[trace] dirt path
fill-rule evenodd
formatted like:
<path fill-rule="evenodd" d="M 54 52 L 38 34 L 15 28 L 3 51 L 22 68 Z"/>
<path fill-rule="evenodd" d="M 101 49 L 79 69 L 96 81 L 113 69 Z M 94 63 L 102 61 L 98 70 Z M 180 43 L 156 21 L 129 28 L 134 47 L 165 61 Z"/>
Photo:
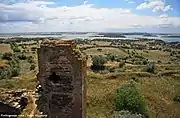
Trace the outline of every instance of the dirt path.
<path fill-rule="evenodd" d="M 30 94 L 31 99 L 32 101 L 32 105 L 33 107 L 31 112 L 29 116 L 29 118 L 33 118 L 34 114 L 35 116 L 35 111 L 37 106 L 35 102 L 36 102 L 36 99 L 33 94 Z"/>

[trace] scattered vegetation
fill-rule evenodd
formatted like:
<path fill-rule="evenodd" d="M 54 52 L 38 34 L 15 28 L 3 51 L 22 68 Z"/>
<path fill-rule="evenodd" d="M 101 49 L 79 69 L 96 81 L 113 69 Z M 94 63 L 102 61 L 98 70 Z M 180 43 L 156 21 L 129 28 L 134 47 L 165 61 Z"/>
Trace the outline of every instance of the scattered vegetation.
<path fill-rule="evenodd" d="M 14 51 L 12 52 L 20 52 L 21 51 L 18 46 L 17 43 L 11 43 L 10 45 L 12 50 Z"/>
<path fill-rule="evenodd" d="M 142 115 L 146 117 L 148 117 L 148 116 L 145 100 L 139 92 L 134 82 L 132 81 L 130 82 L 125 84 L 120 87 L 117 91 L 117 93 L 115 101 L 115 110 L 118 111 L 125 110 L 129 111 L 133 113 L 137 113 Z"/>
<path fill-rule="evenodd" d="M 8 66 L 4 67 L 5 68 L 0 68 L 0 79 L 12 79 L 10 78 L 15 77 L 19 75 L 20 73 L 20 68 L 19 61 L 17 59 L 13 59 L 8 62 Z"/>
<path fill-rule="evenodd" d="M 21 55 L 18 55 L 18 58 L 21 60 L 26 60 L 27 58 L 27 56 L 23 54 L 19 54 Z"/>
<path fill-rule="evenodd" d="M 180 104 L 180 90 L 178 91 L 177 91 L 173 99 L 175 102 L 179 102 Z"/>
<path fill-rule="evenodd" d="M 117 118 L 140 118 L 146 116 L 163 118 L 172 117 L 180 117 L 179 111 L 180 109 L 179 104 L 180 94 L 173 91 L 179 88 L 180 84 L 178 80 L 180 76 L 179 69 L 180 71 L 180 51 L 177 44 L 173 44 L 162 41 L 150 39 L 125 40 L 111 39 L 107 39 L 103 36 L 105 39 L 96 38 L 91 40 L 87 39 L 77 39 L 79 50 L 88 55 L 87 82 L 87 117 L 92 118 L 111 118 L 116 114 Z M 37 65 L 36 61 L 37 61 L 36 49 L 43 38 L 15 38 L 17 37 L 4 40 L 0 40 L 1 45 L 0 46 L 0 88 L 13 89 L 25 88 L 26 89 L 34 90 L 36 83 Z M 127 34 L 119 35 L 113 34 L 109 34 L 105 36 L 114 35 L 109 37 L 123 36 Z M 123 84 L 130 80 L 135 81 L 135 82 Z"/>
<path fill-rule="evenodd" d="M 27 57 L 27 61 L 32 64 L 33 63 L 35 63 L 34 58 L 32 56 L 28 56 L 30 57 Z"/>
<path fill-rule="evenodd" d="M 7 60 L 12 60 L 12 53 L 5 53 L 2 55 L 2 59 Z"/>

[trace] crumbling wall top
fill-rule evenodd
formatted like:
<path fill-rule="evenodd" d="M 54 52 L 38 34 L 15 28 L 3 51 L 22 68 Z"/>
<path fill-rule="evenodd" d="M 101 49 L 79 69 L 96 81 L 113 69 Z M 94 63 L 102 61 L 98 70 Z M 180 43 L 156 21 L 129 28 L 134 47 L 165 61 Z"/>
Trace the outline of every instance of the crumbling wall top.
<path fill-rule="evenodd" d="M 86 60 L 87 58 L 87 56 L 86 55 L 81 53 L 80 50 L 75 46 L 77 45 L 75 40 L 70 40 L 66 39 L 68 40 L 63 40 L 59 39 L 53 40 L 52 40 L 47 39 L 43 40 L 40 46 L 41 47 L 46 47 L 44 48 L 49 47 L 68 47 L 72 49 L 73 51 L 73 55 L 74 53 L 75 57 L 78 57 L 78 60 Z"/>
<path fill-rule="evenodd" d="M 43 40 L 43 42 L 41 44 L 41 46 L 53 47 L 62 46 L 75 46 L 76 45 L 76 41 L 74 40 L 59 40 L 61 39 L 57 40 L 52 40 L 47 39 Z"/>

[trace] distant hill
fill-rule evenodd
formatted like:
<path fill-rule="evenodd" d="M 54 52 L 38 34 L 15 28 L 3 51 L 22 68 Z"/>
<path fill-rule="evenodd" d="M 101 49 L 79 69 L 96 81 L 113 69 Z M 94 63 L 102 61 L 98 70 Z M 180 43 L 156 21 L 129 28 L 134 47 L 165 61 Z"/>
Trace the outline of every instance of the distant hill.
<path fill-rule="evenodd" d="M 118 38 L 116 37 L 120 38 L 118 37 L 122 38 L 126 38 L 126 36 L 125 36 L 120 33 L 100 33 L 97 35 L 102 35 L 99 37 L 105 37 Z"/>

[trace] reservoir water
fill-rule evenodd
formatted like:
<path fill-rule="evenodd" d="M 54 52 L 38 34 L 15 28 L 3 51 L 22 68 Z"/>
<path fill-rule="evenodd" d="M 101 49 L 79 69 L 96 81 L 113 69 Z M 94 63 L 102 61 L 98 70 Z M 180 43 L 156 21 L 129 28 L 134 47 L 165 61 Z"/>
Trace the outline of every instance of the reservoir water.
<path fill-rule="evenodd" d="M 88 39 L 93 39 L 97 38 L 102 39 L 118 39 L 127 40 L 125 39 L 135 40 L 135 38 L 142 38 L 155 39 L 159 39 L 163 40 L 167 42 L 180 42 L 180 38 L 176 38 L 162 37 L 161 36 L 153 37 L 150 36 L 146 37 L 142 35 L 126 35 L 125 34 L 126 38 L 118 38 L 102 37 L 91 37 L 97 35 L 93 33 L 81 34 L 70 34 L 66 33 L 64 34 L 53 34 L 55 35 L 49 34 L 27 34 L 17 35 L 13 34 L 7 35 L 1 35 L 0 33 L 0 38 L 6 38 L 17 37 L 32 38 L 52 37 L 67 39 L 73 39 L 77 38 Z"/>

